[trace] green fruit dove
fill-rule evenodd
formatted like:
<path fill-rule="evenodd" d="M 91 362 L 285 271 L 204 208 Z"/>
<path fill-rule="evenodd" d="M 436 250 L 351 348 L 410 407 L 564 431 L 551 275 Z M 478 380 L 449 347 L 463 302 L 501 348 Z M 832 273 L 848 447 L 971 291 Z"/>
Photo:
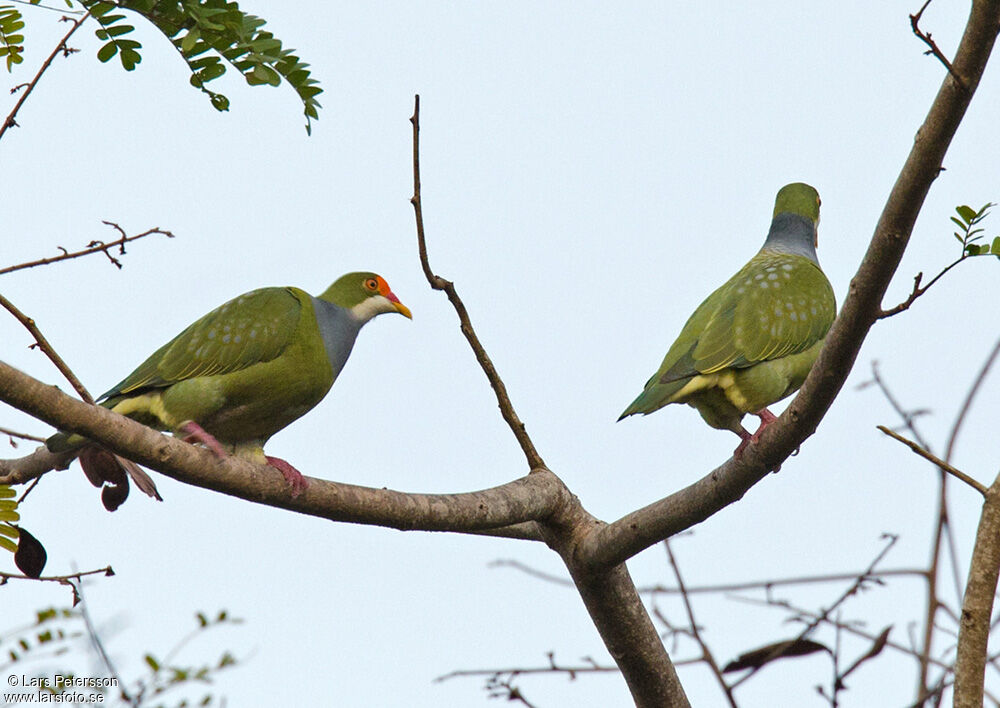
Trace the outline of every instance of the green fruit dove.
<path fill-rule="evenodd" d="M 307 487 L 307 481 L 297 469 L 283 459 L 264 455 L 263 447 L 273 435 L 313 408 L 324 398 L 345 365 L 361 327 L 378 314 L 395 312 L 412 319 L 409 309 L 401 303 L 382 277 L 366 271 L 344 274 L 317 298 L 296 287 L 269 287 L 242 294 L 203 316 L 150 356 L 128 376 L 98 399 L 102 406 L 154 428 L 172 432 L 187 441 L 201 443 L 221 458 L 233 454 L 267 463 L 281 472 L 296 497 Z M 115 460 L 128 463 L 91 444 L 80 435 L 60 432 L 45 442 L 52 453 L 76 450 L 92 483 L 123 483 L 123 473 L 113 469 Z M 158 497 L 135 473 L 137 466 L 126 471 L 143 491 Z"/>
<path fill-rule="evenodd" d="M 655 374 L 648 380 L 643 391 L 618 419 L 637 414 L 649 414 L 671 403 L 685 403 L 695 408 L 710 427 L 733 431 L 742 439 L 734 454 L 738 457 L 776 417 L 766 408 L 799 389 L 815 361 L 836 313 L 835 295 L 816 257 L 820 199 L 816 190 L 807 184 L 795 183 L 784 186 L 777 194 L 771 226 L 762 248 L 744 267 L 705 300 L 689 318 Z M 740 423 L 747 412 L 760 417 L 760 428 L 752 436 Z"/>

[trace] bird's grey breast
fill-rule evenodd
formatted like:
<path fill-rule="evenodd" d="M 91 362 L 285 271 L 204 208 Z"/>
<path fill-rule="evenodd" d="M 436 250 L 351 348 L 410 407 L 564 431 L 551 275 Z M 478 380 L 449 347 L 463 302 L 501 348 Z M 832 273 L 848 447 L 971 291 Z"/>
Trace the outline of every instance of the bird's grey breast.
<path fill-rule="evenodd" d="M 342 369 L 349 357 L 361 325 L 347 310 L 332 303 L 312 297 L 312 301 L 318 326 L 335 379 Z"/>

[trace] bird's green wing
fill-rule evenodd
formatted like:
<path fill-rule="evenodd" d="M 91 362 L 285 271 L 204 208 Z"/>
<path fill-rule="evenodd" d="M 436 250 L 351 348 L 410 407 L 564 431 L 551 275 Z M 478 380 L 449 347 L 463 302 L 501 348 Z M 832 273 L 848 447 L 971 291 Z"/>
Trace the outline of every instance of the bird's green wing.
<path fill-rule="evenodd" d="M 762 251 L 720 288 L 711 294 L 688 321 L 654 378 L 661 384 L 684 380 L 698 374 L 713 373 L 726 368 L 743 368 L 759 362 L 799 353 L 823 338 L 835 315 L 835 301 L 831 286 L 818 266 L 804 256 Z"/>
<path fill-rule="evenodd" d="M 290 343 L 309 295 L 295 288 L 270 287 L 252 291 L 231 300 L 202 317 L 153 354 L 126 378 L 101 397 L 103 399 L 148 389 L 165 387 L 180 381 L 197 377 L 230 373 L 244 369 L 254 364 L 272 360 L 279 356 Z"/>

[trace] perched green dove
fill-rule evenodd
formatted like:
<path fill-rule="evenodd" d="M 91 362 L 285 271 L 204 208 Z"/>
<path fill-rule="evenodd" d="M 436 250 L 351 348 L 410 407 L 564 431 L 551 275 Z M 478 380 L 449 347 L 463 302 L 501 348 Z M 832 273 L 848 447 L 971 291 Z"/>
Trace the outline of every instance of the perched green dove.
<path fill-rule="evenodd" d="M 795 183 L 784 186 L 777 194 L 771 226 L 762 248 L 744 267 L 705 300 L 689 318 L 655 374 L 647 382 L 643 391 L 619 417 L 651 413 L 670 403 L 686 403 L 696 409 L 711 427 L 734 431 L 742 440 L 735 453 L 737 457 L 776 417 L 766 408 L 799 389 L 816 359 L 836 313 L 833 289 L 819 265 L 816 254 L 820 199 L 816 190 L 807 184 Z M 740 423 L 747 412 L 760 417 L 760 427 L 752 436 Z"/>
<path fill-rule="evenodd" d="M 174 432 L 190 442 L 200 442 L 221 457 L 233 454 L 269 463 L 283 474 L 295 497 L 307 487 L 306 479 L 288 461 L 264 455 L 263 447 L 270 437 L 313 408 L 324 398 L 345 365 L 361 327 L 378 314 L 395 312 L 411 318 L 410 310 L 398 300 L 382 277 L 365 271 L 343 275 L 317 298 L 296 287 L 269 287 L 242 294 L 203 316 L 150 356 L 147 360 L 99 399 L 101 405 L 156 429 Z M 111 462 L 112 454 L 89 444 L 83 436 L 61 432 L 49 438 L 46 444 L 52 453 L 80 449 L 80 460 L 93 483 L 122 481 L 122 473 L 88 468 Z M 139 479 L 128 469 L 139 487 L 156 497 Z M 103 452 L 104 459 L 92 459 Z"/>

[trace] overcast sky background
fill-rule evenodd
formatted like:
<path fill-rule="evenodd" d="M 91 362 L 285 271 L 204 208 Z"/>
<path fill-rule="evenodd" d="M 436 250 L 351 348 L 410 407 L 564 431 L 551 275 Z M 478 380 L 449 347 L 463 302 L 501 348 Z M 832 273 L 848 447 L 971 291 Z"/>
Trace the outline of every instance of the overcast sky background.
<path fill-rule="evenodd" d="M 463 492 L 502 484 L 528 471 L 443 295 L 430 291 L 419 268 L 413 227 L 410 118 L 415 92 L 422 96 L 423 202 L 432 266 L 456 284 L 539 452 L 594 515 L 609 521 L 693 482 L 727 459 L 739 441 L 680 406 L 616 424 L 695 307 L 758 250 L 766 232 L 776 190 L 790 181 L 807 181 L 823 196 L 818 255 L 841 304 L 876 220 L 945 71 L 909 30 L 917 2 L 731 3 L 722 8 L 693 3 L 282 3 L 259 0 L 242 4 L 309 64 L 324 89 L 320 119 L 308 138 L 291 88 L 250 88 L 233 72 L 212 86 L 232 100 L 222 115 L 187 83 L 187 70 L 166 40 L 137 20 L 144 60 L 135 72 L 97 63 L 93 26 L 72 39 L 81 54 L 55 62 L 0 145 L 3 266 L 114 238 L 104 219 L 135 233 L 158 225 L 177 235 L 132 244 L 120 272 L 99 256 L 3 276 L 0 290 L 33 318 L 94 394 L 104 391 L 195 318 L 241 292 L 267 285 L 297 285 L 317 294 L 343 272 L 371 268 L 384 276 L 415 318 L 381 317 L 366 327 L 332 393 L 313 412 L 274 438 L 267 449 L 314 477 L 414 492 Z M 157 504 L 137 492 L 113 515 L 76 467 L 45 477 L 23 508 L 23 522 L 48 549 L 47 575 L 112 565 L 118 575 L 87 584 L 86 599 L 122 676 L 140 676 L 144 651 L 162 654 L 193 625 L 193 614 L 224 609 L 246 621 L 189 647 L 180 662 L 212 661 L 227 648 L 244 662 L 210 687 L 233 705 L 488 706 L 481 679 L 432 680 L 455 669 L 543 666 L 550 650 L 561 663 L 611 662 L 575 591 L 489 564 L 507 558 L 564 576 L 559 557 L 540 544 L 327 523 L 155 478 L 165 501 Z M 883 531 L 901 535 L 884 567 L 917 567 L 927 561 L 938 473 L 874 428 L 900 422 L 879 392 L 859 389 L 875 360 L 903 406 L 930 409 L 919 426 L 940 453 L 968 387 L 997 337 L 997 260 L 986 257 L 961 265 L 904 314 L 875 326 L 839 399 L 801 452 L 736 503 L 673 544 L 689 585 L 861 570 L 880 551 Z M 996 143 L 1000 77 L 993 60 L 924 208 L 885 305 L 904 300 L 918 271 L 932 276 L 959 254 L 949 218 L 956 204 L 1000 201 Z M 797 631 L 780 611 L 697 595 L 694 609 L 719 662 Z M 914 579 L 893 579 L 847 603 L 843 615 L 904 644 L 920 633 L 925 587 Z M 737 692 L 741 706 L 826 705 L 812 687 L 830 682 L 829 659 L 819 654 L 767 669 Z M 988 484 L 997 472 L 996 420 L 1000 375 L 993 372 L 964 426 L 953 464 Z M 517 682 L 537 707 L 631 704 L 619 675 L 529 677 Z M 888 651 L 852 676 L 841 706 L 906 705 L 917 685 L 912 660 Z M 19 582 L 0 588 L 0 632 L 29 623 L 35 609 L 70 602 L 66 588 Z M 67 27 L 54 12 L 22 7 L 28 19 L 27 59 L 6 84 L 27 81 Z M 11 317 L 0 318 L 1 358 L 47 382 L 67 387 Z M 936 0 L 922 21 L 949 56 L 958 44 L 969 3 Z M 952 485 L 958 552 L 967 559 L 978 519 L 977 494 Z M 637 585 L 674 584 L 661 546 L 628 562 Z M 694 705 L 722 704 L 713 679 L 702 665 L 679 668 Z M 846 585 L 782 589 L 778 595 L 814 609 L 832 603 Z M 46 436 L 52 430 L 5 407 L 0 424 Z M 843 637 L 844 666 L 867 650 L 868 643 Z M 677 625 L 686 622 L 679 602 L 660 599 L 660 607 Z M 693 658 L 695 646 L 667 644 L 675 661 Z M 1000 211 L 986 224 L 990 238 L 1000 233 Z"/>

